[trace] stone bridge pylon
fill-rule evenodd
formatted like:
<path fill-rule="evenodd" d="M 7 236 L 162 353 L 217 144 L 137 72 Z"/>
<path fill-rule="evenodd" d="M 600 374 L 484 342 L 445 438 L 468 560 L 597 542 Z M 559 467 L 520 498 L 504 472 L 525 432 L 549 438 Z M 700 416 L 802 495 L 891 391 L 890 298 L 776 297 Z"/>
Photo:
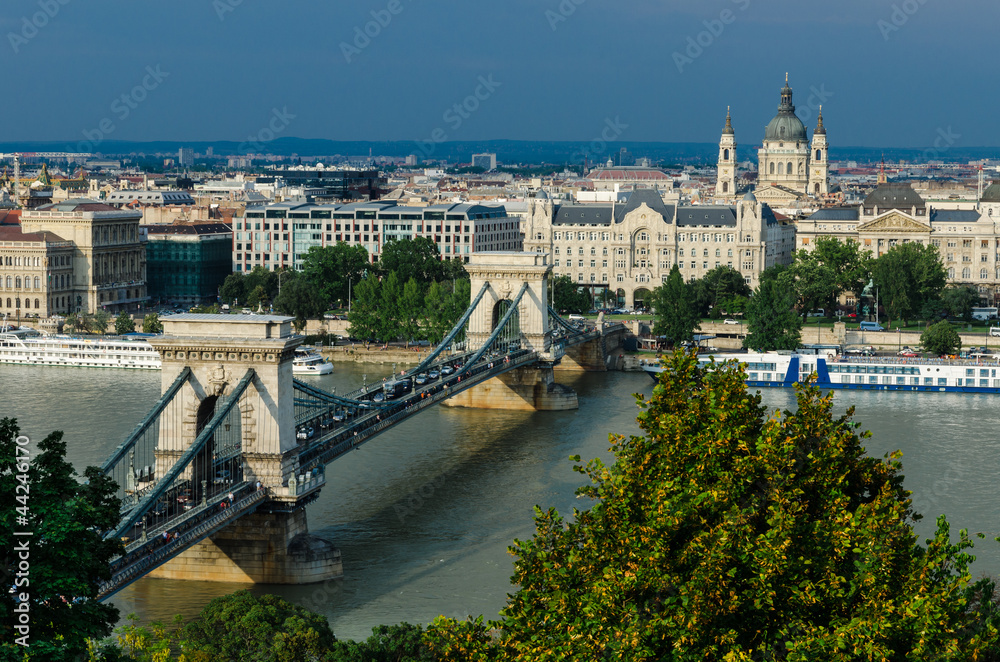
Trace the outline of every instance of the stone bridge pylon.
<path fill-rule="evenodd" d="M 162 359 L 162 386 L 164 393 L 185 368 L 191 368 L 191 376 L 178 393 L 180 418 L 162 417 L 155 457 L 158 477 L 187 449 L 250 368 L 255 375 L 238 403 L 239 448 L 233 450 L 242 457 L 242 480 L 267 488 L 270 497 L 256 512 L 248 514 L 151 572 L 149 576 L 176 579 L 264 583 L 309 583 L 343 575 L 340 554 L 331 544 L 308 534 L 305 504 L 314 499 L 323 483 L 318 481 L 304 492 L 297 484 L 299 444 L 296 438 L 292 360 L 302 337 L 293 335 L 290 317 L 182 314 L 163 318 L 164 335 L 150 340 Z M 206 484 L 216 478 L 210 460 L 204 468 L 196 459 L 186 471 L 195 501 L 199 501 Z M 204 454 L 210 459 L 219 449 L 209 449 Z"/>

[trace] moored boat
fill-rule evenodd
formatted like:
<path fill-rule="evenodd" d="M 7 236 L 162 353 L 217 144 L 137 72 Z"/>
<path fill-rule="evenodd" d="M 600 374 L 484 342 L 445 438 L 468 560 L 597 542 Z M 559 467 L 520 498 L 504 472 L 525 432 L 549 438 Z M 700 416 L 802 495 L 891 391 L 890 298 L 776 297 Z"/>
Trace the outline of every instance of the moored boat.
<path fill-rule="evenodd" d="M 67 335 L 48 336 L 32 329 L 16 329 L 0 333 L 0 363 L 46 366 L 83 367 L 135 369 L 146 369 L 157 370 L 161 368 L 161 360 L 158 352 L 146 340 L 121 338 L 78 338 Z"/>
<path fill-rule="evenodd" d="M 319 352 L 307 349 L 299 348 L 296 352 L 293 362 L 292 370 L 293 374 L 318 375 L 323 375 L 333 373 L 333 364 L 325 359 Z"/>
<path fill-rule="evenodd" d="M 982 357 L 975 359 L 949 359 L 906 357 L 882 357 L 789 353 L 746 353 L 715 356 L 716 361 L 736 360 L 743 364 L 746 371 L 748 387 L 790 387 L 802 382 L 815 372 L 815 383 L 822 388 L 839 389 L 989 393 L 1000 393 L 1000 357 Z M 655 380 L 664 369 L 659 363 L 643 365 L 643 369 Z M 710 361 L 710 357 L 701 357 L 702 362 Z"/>

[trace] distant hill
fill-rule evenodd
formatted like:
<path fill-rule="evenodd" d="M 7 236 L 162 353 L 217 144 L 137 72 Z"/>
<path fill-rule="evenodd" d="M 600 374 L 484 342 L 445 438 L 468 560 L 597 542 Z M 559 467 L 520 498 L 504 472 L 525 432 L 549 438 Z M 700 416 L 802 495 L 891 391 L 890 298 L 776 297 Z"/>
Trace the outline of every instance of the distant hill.
<path fill-rule="evenodd" d="M 175 155 L 182 146 L 203 154 L 211 146 L 216 157 L 223 157 L 258 152 L 312 159 L 316 157 L 345 157 L 364 158 L 369 154 L 401 158 L 415 153 L 419 160 L 443 160 L 468 163 L 473 153 L 494 152 L 501 163 L 582 165 L 585 157 L 591 166 L 603 164 L 610 158 L 615 158 L 623 146 L 636 158 L 645 157 L 658 164 L 715 164 L 719 147 L 714 143 L 614 142 L 529 141 L 499 140 L 448 142 L 433 144 L 415 141 L 339 141 L 320 139 L 280 138 L 258 145 L 230 141 L 192 142 L 165 141 L 137 142 L 107 140 L 92 148 L 84 141 L 0 142 L 0 152 L 63 152 L 90 151 L 108 156 L 129 155 Z M 830 157 L 832 161 L 854 160 L 860 163 L 878 163 L 883 157 L 888 161 L 903 160 L 921 162 L 932 156 L 921 149 L 853 147 L 830 147 Z M 1000 147 L 961 147 L 953 146 L 935 158 L 960 163 L 986 158 L 1000 158 Z M 739 159 L 756 161 L 756 144 L 739 147 Z"/>

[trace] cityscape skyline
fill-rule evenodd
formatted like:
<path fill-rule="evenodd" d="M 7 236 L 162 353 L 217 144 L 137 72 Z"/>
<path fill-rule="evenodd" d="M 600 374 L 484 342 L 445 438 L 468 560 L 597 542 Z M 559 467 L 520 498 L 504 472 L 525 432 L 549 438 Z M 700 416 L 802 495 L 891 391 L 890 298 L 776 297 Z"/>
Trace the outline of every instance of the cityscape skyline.
<path fill-rule="evenodd" d="M 812 131 L 821 103 L 832 143 L 842 146 L 931 149 L 1000 146 L 1000 127 L 990 121 L 990 80 L 975 63 L 989 56 L 988 26 L 1000 17 L 1000 6 L 976 0 L 957 6 L 918 0 L 865 3 L 849 0 L 834 7 L 806 7 L 783 0 L 764 6 L 755 0 L 721 0 L 692 7 L 676 2 L 635 1 L 629 10 L 593 0 L 505 3 L 506 11 L 439 1 L 417 4 L 402 0 L 382 0 L 335 7 L 302 1 L 283 4 L 281 11 L 264 11 L 240 0 L 182 0 L 169 6 L 140 6 L 107 0 L 102 11 L 68 0 L 16 0 L 2 18 L 6 60 L 15 72 L 20 96 L 32 101 L 9 107 L 7 141 L 93 143 L 97 152 L 105 141 L 231 141 L 264 145 L 278 138 L 414 142 L 416 148 L 455 141 L 511 140 L 591 141 L 613 127 L 620 142 L 710 143 L 716 139 L 730 107 L 739 145 L 757 144 L 774 110 L 787 71 L 799 117 Z M 940 47 L 961 38 L 961 51 Z"/>

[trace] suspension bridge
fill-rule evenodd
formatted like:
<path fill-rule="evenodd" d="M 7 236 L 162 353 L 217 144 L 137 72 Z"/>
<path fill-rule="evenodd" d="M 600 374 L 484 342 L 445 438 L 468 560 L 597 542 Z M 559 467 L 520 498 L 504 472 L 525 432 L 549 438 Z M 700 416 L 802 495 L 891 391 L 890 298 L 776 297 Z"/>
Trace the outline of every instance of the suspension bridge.
<path fill-rule="evenodd" d="M 332 544 L 307 533 L 306 508 L 326 484 L 325 467 L 390 428 L 445 401 L 462 406 L 548 410 L 577 408 L 576 393 L 554 381 L 553 368 L 570 352 L 584 369 L 602 369 L 626 333 L 623 325 L 592 326 L 564 321 L 548 303 L 549 256 L 535 253 L 489 253 L 475 256 L 468 268 L 476 294 L 467 310 L 435 350 L 413 369 L 347 394 L 338 395 L 292 377 L 291 363 L 302 336 L 292 335 L 291 318 L 266 316 L 178 315 L 164 318 L 165 335 L 151 341 L 163 358 L 161 399 L 103 464 L 102 470 L 118 483 L 122 514 L 117 527 L 105 535 L 125 542 L 124 553 L 111 562 L 111 577 L 99 587 L 99 598 L 106 599 L 143 576 L 265 583 L 308 583 L 342 575 L 340 553 Z"/>

